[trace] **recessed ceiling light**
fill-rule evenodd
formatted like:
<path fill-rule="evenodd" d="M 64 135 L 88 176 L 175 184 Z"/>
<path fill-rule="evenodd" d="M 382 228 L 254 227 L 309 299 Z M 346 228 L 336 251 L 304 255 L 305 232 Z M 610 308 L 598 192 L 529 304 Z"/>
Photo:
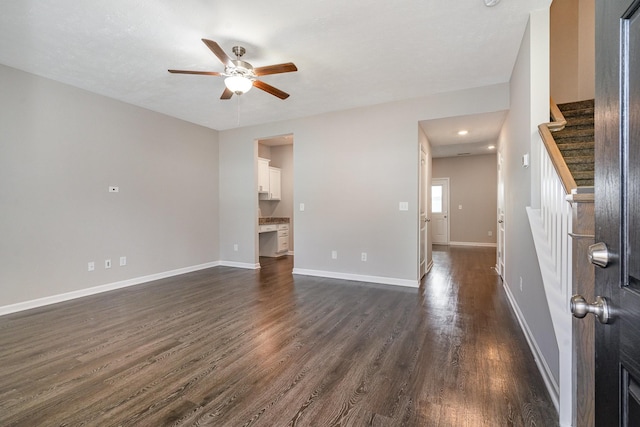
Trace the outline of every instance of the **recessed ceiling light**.
<path fill-rule="evenodd" d="M 494 145 L 491 145 L 487 147 L 489 150 L 492 150 L 496 148 Z"/>
<path fill-rule="evenodd" d="M 468 131 L 466 130 L 460 130 L 459 132 L 458 130 L 458 135 L 463 136 L 468 134 Z"/>

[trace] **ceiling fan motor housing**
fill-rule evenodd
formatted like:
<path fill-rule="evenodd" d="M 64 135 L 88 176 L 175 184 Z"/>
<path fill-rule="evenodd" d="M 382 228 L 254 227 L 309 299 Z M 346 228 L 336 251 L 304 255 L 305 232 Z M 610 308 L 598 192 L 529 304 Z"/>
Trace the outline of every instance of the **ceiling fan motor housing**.
<path fill-rule="evenodd" d="M 225 67 L 225 75 L 232 76 L 242 76 L 249 79 L 255 79 L 254 67 L 250 63 L 237 59 L 233 59 L 235 60 L 231 60 L 234 65 Z"/>

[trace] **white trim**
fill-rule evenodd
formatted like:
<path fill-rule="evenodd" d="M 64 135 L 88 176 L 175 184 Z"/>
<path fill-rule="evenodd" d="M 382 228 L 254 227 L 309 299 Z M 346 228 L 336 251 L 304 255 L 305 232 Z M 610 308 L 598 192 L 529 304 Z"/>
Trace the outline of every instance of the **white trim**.
<path fill-rule="evenodd" d="M 431 270 L 434 264 L 434 263 L 433 259 L 431 259 L 428 264 L 427 267 L 425 274 L 425 275 L 429 273 Z"/>
<path fill-rule="evenodd" d="M 292 256 L 294 255 L 294 251 L 288 251 L 287 255 Z"/>
<path fill-rule="evenodd" d="M 419 286 L 419 282 L 415 280 L 411 280 L 378 276 L 371 276 L 346 273 L 333 272 L 327 271 L 293 268 L 293 274 L 339 279 L 373 283 L 391 285 L 417 288 Z"/>
<path fill-rule="evenodd" d="M 238 268 L 247 269 L 260 269 L 261 267 L 259 263 L 246 263 L 230 261 L 219 261 L 219 265 L 222 266 Z"/>
<path fill-rule="evenodd" d="M 463 246 L 484 247 L 497 247 L 497 243 L 490 243 L 470 242 L 460 242 L 450 241 L 449 244 L 451 246 Z"/>
<path fill-rule="evenodd" d="M 183 274 L 214 267 L 221 265 L 219 261 L 207 263 L 168 271 L 130 279 L 112 283 L 83 289 L 22 302 L 4 306 L 0 306 L 0 316 L 26 310 L 70 300 L 123 288 Z"/>
<path fill-rule="evenodd" d="M 510 304 L 516 315 L 516 317 L 524 334 L 528 344 L 532 352 L 539 371 L 543 379 L 556 410 L 559 411 L 559 386 L 552 374 L 550 369 L 529 328 L 524 316 L 521 311 L 506 281 L 503 280 L 503 287 L 508 298 Z"/>

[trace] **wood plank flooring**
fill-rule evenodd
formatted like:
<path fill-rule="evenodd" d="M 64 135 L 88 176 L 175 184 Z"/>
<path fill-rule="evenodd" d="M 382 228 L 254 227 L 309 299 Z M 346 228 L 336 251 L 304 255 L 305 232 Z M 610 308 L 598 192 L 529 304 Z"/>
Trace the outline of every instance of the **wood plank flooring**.
<path fill-rule="evenodd" d="M 263 269 L 255 271 L 218 267 L 168 279 L 0 317 L 0 426 L 427 426 L 556 426 L 557 417 L 523 336 L 508 305 L 498 277 L 491 268 L 495 263 L 495 249 L 434 247 L 434 267 L 420 289 L 405 288 L 291 275 L 292 262 L 290 258 L 261 260 Z"/>

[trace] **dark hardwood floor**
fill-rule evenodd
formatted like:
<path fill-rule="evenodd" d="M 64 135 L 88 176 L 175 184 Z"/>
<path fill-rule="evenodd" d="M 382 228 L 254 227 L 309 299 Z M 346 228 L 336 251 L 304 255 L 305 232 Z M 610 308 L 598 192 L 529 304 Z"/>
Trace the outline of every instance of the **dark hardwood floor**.
<path fill-rule="evenodd" d="M 415 289 L 291 275 L 292 259 L 262 259 L 263 269 L 255 271 L 218 267 L 164 280 L 0 317 L 0 426 L 168 426 L 172 425 L 229 426 L 556 426 L 557 415 L 494 270 L 495 249 L 435 247 L 435 265 L 420 289 Z"/>

